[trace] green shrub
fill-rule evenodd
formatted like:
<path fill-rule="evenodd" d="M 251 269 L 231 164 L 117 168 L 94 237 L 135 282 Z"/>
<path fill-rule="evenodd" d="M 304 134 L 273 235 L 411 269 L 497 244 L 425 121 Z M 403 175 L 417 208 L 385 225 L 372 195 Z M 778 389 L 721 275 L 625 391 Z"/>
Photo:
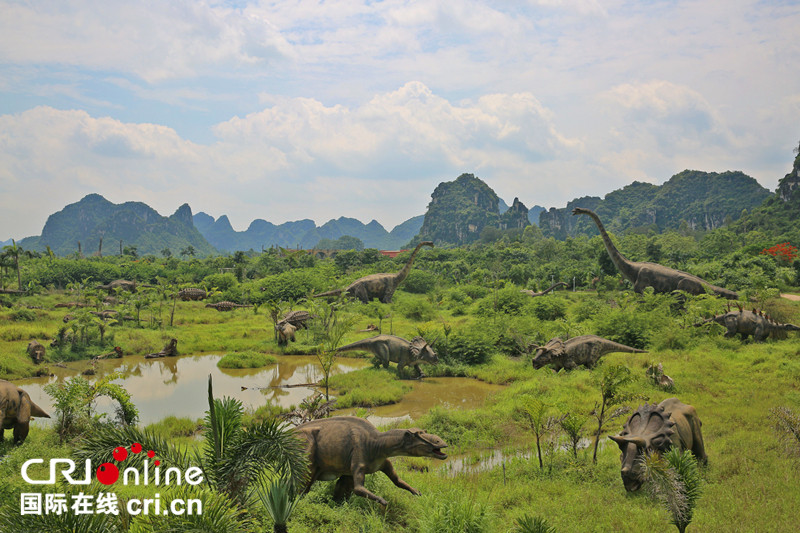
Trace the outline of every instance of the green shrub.
<path fill-rule="evenodd" d="M 437 284 L 437 277 L 432 273 L 421 270 L 412 270 L 402 284 L 401 289 L 407 292 L 418 294 L 424 294 L 433 291 Z"/>
<path fill-rule="evenodd" d="M 516 287 L 510 286 L 496 291 L 487 295 L 477 303 L 477 309 L 476 313 L 480 316 L 491 316 L 494 312 L 512 315 L 519 315 L 529 302 L 530 297 L 523 293 Z"/>
<path fill-rule="evenodd" d="M 491 341 L 475 333 L 466 334 L 462 333 L 455 333 L 450 335 L 446 342 L 440 342 L 436 344 L 435 348 L 440 359 L 447 364 L 458 364 L 477 365 L 486 363 L 490 358 L 493 351 L 493 345 Z"/>
<path fill-rule="evenodd" d="M 430 321 L 436 318 L 437 312 L 433 305 L 425 299 L 419 298 L 414 298 L 412 299 L 405 299 L 397 302 L 396 307 L 401 314 L 407 318 L 414 321 Z"/>
<path fill-rule="evenodd" d="M 224 273 L 222 274 L 212 274 L 207 276 L 203 279 L 203 283 L 210 288 L 215 288 L 221 291 L 227 291 L 237 285 L 238 281 L 236 277 L 233 273 Z"/>
<path fill-rule="evenodd" d="M 597 334 L 608 339 L 636 348 L 645 349 L 648 345 L 651 328 L 650 317 L 646 314 L 640 313 L 635 309 L 630 308 L 625 310 L 619 309 L 612 309 L 596 318 Z"/>
<path fill-rule="evenodd" d="M 593 318 L 604 309 L 604 305 L 601 300 L 594 298 L 586 298 L 577 303 L 573 308 L 574 317 L 579 323 Z"/>
<path fill-rule="evenodd" d="M 217 365 L 220 368 L 238 369 L 249 368 L 258 368 L 277 363 L 277 359 L 273 356 L 268 354 L 252 351 L 246 351 L 242 352 L 234 352 L 225 354 L 218 362 Z"/>
<path fill-rule="evenodd" d="M 534 316 L 541 320 L 555 320 L 561 318 L 565 318 L 567 305 L 561 297 L 537 297 L 530 300 L 529 308 Z"/>
<path fill-rule="evenodd" d="M 421 503 L 422 514 L 419 519 L 418 529 L 420 533 L 480 533 L 491 531 L 491 521 L 490 506 L 485 503 L 478 501 L 471 495 L 466 494 L 457 489 L 444 494 L 436 494 L 424 497 L 427 501 Z"/>
<path fill-rule="evenodd" d="M 36 314 L 33 310 L 25 309 L 19 309 L 14 311 L 10 314 L 10 318 L 14 321 L 25 321 L 32 322 L 36 320 Z"/>
<path fill-rule="evenodd" d="M 396 403 L 400 401 L 405 393 L 412 389 L 409 385 L 398 380 L 394 374 L 394 367 L 387 370 L 370 368 L 347 373 L 330 376 L 330 387 L 334 390 L 337 397 L 336 408 L 357 407 L 371 407 Z"/>

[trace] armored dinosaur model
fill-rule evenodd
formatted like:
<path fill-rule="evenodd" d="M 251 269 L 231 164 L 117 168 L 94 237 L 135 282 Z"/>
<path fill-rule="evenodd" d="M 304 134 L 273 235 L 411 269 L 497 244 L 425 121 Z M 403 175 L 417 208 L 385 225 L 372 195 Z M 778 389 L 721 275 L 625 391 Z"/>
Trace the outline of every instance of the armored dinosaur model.
<path fill-rule="evenodd" d="M 288 323 L 294 326 L 298 329 L 308 329 L 306 322 L 309 320 L 314 318 L 314 315 L 304 310 L 297 310 L 295 311 L 291 311 L 286 314 L 279 323 Z"/>
<path fill-rule="evenodd" d="M 28 393 L 10 382 L 0 379 L 0 443 L 4 440 L 5 429 L 13 429 L 13 444 L 22 444 L 28 435 L 30 419 L 34 417 L 49 418 L 51 417 L 32 401 Z"/>
<path fill-rule="evenodd" d="M 183 301 L 194 301 L 203 300 L 207 297 L 207 293 L 205 290 L 197 288 L 185 288 L 180 290 L 177 294 L 178 298 Z"/>
<path fill-rule="evenodd" d="M 397 288 L 405 279 L 408 275 L 414 260 L 419 250 L 423 246 L 434 246 L 433 242 L 429 241 L 423 241 L 417 245 L 406 264 L 398 273 L 379 273 L 373 274 L 357 279 L 347 287 L 313 295 L 315 297 L 339 296 L 340 294 L 345 293 L 352 297 L 359 299 L 362 303 L 369 303 L 372 299 L 377 298 L 384 303 L 391 303 L 392 296 Z"/>
<path fill-rule="evenodd" d="M 438 364 L 438 356 L 424 338 L 418 336 L 411 341 L 392 335 L 379 335 L 370 338 L 361 340 L 338 348 L 337 352 L 360 350 L 372 353 L 384 367 L 388 369 L 390 361 L 397 363 L 397 373 L 400 377 L 405 366 L 413 366 L 417 373 L 417 378 L 424 375 L 419 367 L 419 363 Z"/>
<path fill-rule="evenodd" d="M 307 443 L 306 450 L 309 461 L 309 480 L 305 489 L 306 493 L 315 481 L 330 481 L 338 478 L 333 498 L 340 500 L 349 497 L 351 493 L 373 500 L 385 507 L 388 501 L 366 489 L 364 485 L 366 475 L 381 471 L 398 487 L 419 496 L 418 491 L 399 478 L 388 458 L 398 456 L 429 457 L 446 460 L 447 455 L 440 451 L 448 445 L 439 437 L 419 429 L 395 429 L 380 433 L 368 420 L 351 416 L 342 416 L 316 420 L 297 426 L 294 431 Z"/>
<path fill-rule="evenodd" d="M 632 283 L 635 292 L 640 293 L 647 287 L 653 287 L 656 293 L 669 293 L 679 289 L 695 295 L 703 294 L 709 291 L 721 297 L 729 299 L 738 299 L 737 293 L 724 288 L 713 285 L 694 275 L 654 263 L 630 261 L 618 251 L 606 231 L 598 216 L 592 210 L 577 207 L 573 209 L 573 215 L 584 214 L 590 216 L 597 226 L 611 260 L 622 275 Z"/>
<path fill-rule="evenodd" d="M 558 282 L 553 285 L 549 288 L 543 291 L 539 292 L 535 292 L 531 290 L 524 289 L 520 291 L 532 297 L 542 296 L 552 291 L 556 288 L 560 286 L 568 287 L 568 284 L 564 282 Z"/>
<path fill-rule="evenodd" d="M 231 311 L 236 308 L 248 308 L 253 306 L 251 305 L 247 305 L 237 304 L 233 302 L 227 301 L 222 301 L 217 303 L 210 303 L 205 305 L 206 308 L 212 308 L 218 311 Z"/>
<path fill-rule="evenodd" d="M 556 372 L 562 368 L 569 370 L 575 369 L 579 364 L 591 369 L 601 357 L 608 353 L 618 352 L 633 353 L 646 353 L 645 351 L 624 345 L 595 335 L 584 335 L 569 339 L 565 341 L 558 337 L 551 339 L 545 346 L 533 346 L 535 353 L 532 363 L 533 367 L 537 369 L 550 364 Z"/>
<path fill-rule="evenodd" d="M 44 361 L 46 353 L 46 349 L 42 344 L 35 340 L 31 340 L 27 346 L 26 350 L 31 359 L 34 364 L 39 364 Z"/>
<path fill-rule="evenodd" d="M 681 451 L 690 450 L 697 459 L 704 464 L 707 460 L 701 429 L 702 424 L 693 406 L 681 403 L 677 398 L 669 398 L 658 404 L 645 404 L 637 409 L 626 422 L 621 434 L 608 437 L 619 445 L 621 452 L 621 476 L 626 490 L 630 492 L 638 490 L 642 483 L 641 474 L 642 464 L 639 460 L 642 454 L 655 452 L 662 453 L 674 446 Z"/>
<path fill-rule="evenodd" d="M 740 305 L 738 310 L 730 310 L 724 314 L 715 316 L 695 325 L 700 326 L 712 322 L 718 323 L 727 329 L 724 337 L 733 337 L 739 333 L 744 340 L 751 335 L 756 342 L 762 342 L 769 336 L 774 333 L 780 331 L 800 331 L 800 327 L 792 324 L 781 324 L 762 312 L 754 309 L 753 311 L 745 310 Z"/>

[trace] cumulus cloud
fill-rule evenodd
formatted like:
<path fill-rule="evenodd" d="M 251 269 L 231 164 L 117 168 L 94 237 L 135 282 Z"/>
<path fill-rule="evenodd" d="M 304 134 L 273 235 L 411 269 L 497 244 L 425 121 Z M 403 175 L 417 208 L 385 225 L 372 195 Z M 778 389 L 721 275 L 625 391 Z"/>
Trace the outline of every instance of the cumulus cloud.
<path fill-rule="evenodd" d="M 35 0 L 23 3 L 10 1 L 0 1 L 0 61 L 15 64 L 62 64 L 101 70 L 131 72 L 149 81 L 204 74 L 215 68 L 226 70 L 239 66 L 270 62 L 291 53 L 289 46 L 269 21 L 255 14 L 221 6 L 188 0 L 165 2 L 129 2 L 117 0 L 78 0 L 57 3 Z"/>
<path fill-rule="evenodd" d="M 0 117 L 0 156 L 5 180 L 17 182 L 14 188 L 32 194 L 52 183 L 59 194 L 48 200 L 47 213 L 61 208 L 66 198 L 75 200 L 92 191 L 110 195 L 109 199 L 146 201 L 167 214 L 184 202 L 217 216 L 227 213 L 237 227 L 246 227 L 253 218 L 265 218 L 276 222 L 312 217 L 320 222 L 345 215 L 367 220 L 375 218 L 389 227 L 425 210 L 431 192 L 440 181 L 453 179 L 463 172 L 503 176 L 531 175 L 533 167 L 579 149 L 580 144 L 558 133 L 550 112 L 530 93 L 486 95 L 475 101 L 449 102 L 419 82 L 411 82 L 393 91 L 377 95 L 360 107 L 328 106 L 309 98 L 274 98 L 265 110 L 218 124 L 214 130 L 218 140 L 210 145 L 200 145 L 181 138 L 173 129 L 153 124 L 130 124 L 106 117 L 95 118 L 82 111 L 62 111 L 47 107 Z M 400 202 L 416 206 L 416 213 L 388 212 Z M 20 208 L 9 201 L 7 216 L 18 216 Z"/>

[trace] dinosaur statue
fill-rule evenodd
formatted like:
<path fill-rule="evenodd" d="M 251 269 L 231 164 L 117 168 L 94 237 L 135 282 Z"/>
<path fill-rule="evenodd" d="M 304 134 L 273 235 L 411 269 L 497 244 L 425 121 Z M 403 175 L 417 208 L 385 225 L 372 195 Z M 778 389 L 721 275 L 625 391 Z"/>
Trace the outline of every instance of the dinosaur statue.
<path fill-rule="evenodd" d="M 51 417 L 32 401 L 28 393 L 10 382 L 0 379 L 0 443 L 4 440 L 5 430 L 13 428 L 13 444 L 23 444 L 29 432 L 29 425 L 31 417 L 49 418 Z"/>
<path fill-rule="evenodd" d="M 306 443 L 306 451 L 309 461 L 309 480 L 305 489 L 306 493 L 315 481 L 330 481 L 338 478 L 333 499 L 340 500 L 349 497 L 351 493 L 373 500 L 386 507 L 387 501 L 364 487 L 365 475 L 381 471 L 398 487 L 419 496 L 418 491 L 399 478 L 388 458 L 397 456 L 445 458 L 448 456 L 440 450 L 448 445 L 439 437 L 419 429 L 395 429 L 380 433 L 368 420 L 351 416 L 340 416 L 331 418 L 316 420 L 299 425 L 294 430 Z"/>
<path fill-rule="evenodd" d="M 359 299 L 362 303 L 369 303 L 372 299 L 377 298 L 384 303 L 391 303 L 392 297 L 395 291 L 408 275 L 416 255 L 422 246 L 434 246 L 433 241 L 423 241 L 417 245 L 406 264 L 398 273 L 379 273 L 373 274 L 357 279 L 344 289 L 338 289 L 314 295 L 311 297 L 319 297 L 338 296 L 345 293 L 352 297 Z"/>
<path fill-rule="evenodd" d="M 277 333 L 279 346 L 286 346 L 289 341 L 295 342 L 295 334 L 297 327 L 288 322 L 282 321 L 275 325 L 275 329 Z"/>
<path fill-rule="evenodd" d="M 800 327 L 792 324 L 782 324 L 775 321 L 770 317 L 762 312 L 754 309 L 753 311 L 745 310 L 739 305 L 739 309 L 709 318 L 695 325 L 696 327 L 713 322 L 723 325 L 727 330 L 724 337 L 733 337 L 739 333 L 744 340 L 751 335 L 756 342 L 762 342 L 769 336 L 774 333 L 780 331 L 800 331 Z"/>
<path fill-rule="evenodd" d="M 160 352 L 147 354 L 145 355 L 145 359 L 159 358 L 167 356 L 173 357 L 178 355 L 177 346 L 177 339 L 171 338 Z"/>
<path fill-rule="evenodd" d="M 294 326 L 298 329 L 308 329 L 306 322 L 311 319 L 315 318 L 315 316 L 304 310 L 298 310 L 294 311 L 291 311 L 286 314 L 278 324 L 283 323 L 288 323 Z"/>
<path fill-rule="evenodd" d="M 635 292 L 640 293 L 648 286 L 653 287 L 656 293 L 670 293 L 677 290 L 682 290 L 694 295 L 704 294 L 708 291 L 726 299 L 738 299 L 737 293 L 724 288 L 713 285 L 694 275 L 654 263 L 646 262 L 632 262 L 619 252 L 611 240 L 599 218 L 593 211 L 576 206 L 573 210 L 573 215 L 584 214 L 590 216 L 597 226 L 609 255 L 612 261 L 621 274 L 632 283 Z"/>
<path fill-rule="evenodd" d="M 185 301 L 193 301 L 202 300 L 207 297 L 207 293 L 205 290 L 197 288 L 185 288 L 180 290 L 177 294 L 178 299 Z"/>
<path fill-rule="evenodd" d="M 583 335 L 563 341 L 558 337 L 551 339 L 545 346 L 533 346 L 535 353 L 532 364 L 536 370 L 550 364 L 556 372 L 562 368 L 568 370 L 576 369 L 579 364 L 591 369 L 604 354 L 617 352 L 636 353 L 646 353 L 646 351 L 627 346 L 595 335 Z"/>
<path fill-rule="evenodd" d="M 210 303 L 205 305 L 206 308 L 212 308 L 218 311 L 231 311 L 236 308 L 248 308 L 253 306 L 251 305 L 243 305 L 228 301 L 222 301 L 217 303 Z"/>
<path fill-rule="evenodd" d="M 337 352 L 360 350 L 369 352 L 376 356 L 384 368 L 388 368 L 391 361 L 397 363 L 397 374 L 401 377 L 404 366 L 413 366 L 417 373 L 417 377 L 424 377 L 419 367 L 419 363 L 438 364 L 438 356 L 427 342 L 421 337 L 416 337 L 411 341 L 392 335 L 378 335 L 367 339 L 360 340 L 337 349 Z"/>
<path fill-rule="evenodd" d="M 135 281 L 133 281 L 118 279 L 120 280 L 115 280 L 105 285 L 100 285 L 96 286 L 97 289 L 106 290 L 110 293 L 114 292 L 117 288 L 131 292 L 136 292 L 137 287 L 147 287 L 152 288 L 154 285 L 140 284 Z"/>
<path fill-rule="evenodd" d="M 91 305 L 86 303 L 72 302 L 67 302 L 65 303 L 58 303 L 54 305 L 54 308 L 83 308 L 88 307 Z"/>
<path fill-rule="evenodd" d="M 532 297 L 542 296 L 552 291 L 556 288 L 560 286 L 568 287 L 568 284 L 564 282 L 558 282 L 553 285 L 549 288 L 541 292 L 535 292 L 531 290 L 524 289 L 520 291 Z"/>
<path fill-rule="evenodd" d="M 35 340 L 31 340 L 27 346 L 26 350 L 31 359 L 34 364 L 39 364 L 43 362 L 46 354 L 46 349 L 42 344 Z"/>
<path fill-rule="evenodd" d="M 638 490 L 642 484 L 641 473 L 643 463 L 639 459 L 644 453 L 663 452 L 674 446 L 681 451 L 690 450 L 701 463 L 707 462 L 701 430 L 702 423 L 691 405 L 684 404 L 676 398 L 669 398 L 658 404 L 645 404 L 637 409 L 626 422 L 620 435 L 608 437 L 619 445 L 621 452 L 621 476 L 626 490 L 630 492 Z"/>

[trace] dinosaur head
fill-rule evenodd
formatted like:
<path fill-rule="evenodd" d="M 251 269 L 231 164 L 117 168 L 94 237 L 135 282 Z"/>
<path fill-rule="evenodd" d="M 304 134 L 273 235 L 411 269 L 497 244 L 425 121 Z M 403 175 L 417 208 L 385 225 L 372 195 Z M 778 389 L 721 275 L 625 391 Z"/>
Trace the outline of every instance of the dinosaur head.
<path fill-rule="evenodd" d="M 579 207 L 575 207 L 572 212 L 573 215 L 585 214 L 589 215 L 594 213 L 590 210 L 585 208 Z"/>
<path fill-rule="evenodd" d="M 565 352 L 565 343 L 558 337 L 551 339 L 545 346 L 536 346 L 532 364 L 535 369 L 539 369 L 546 365 L 563 356 Z"/>
<path fill-rule="evenodd" d="M 439 459 L 446 459 L 447 455 L 440 450 L 448 446 L 441 438 L 436 435 L 430 434 L 418 428 L 412 428 L 405 431 L 402 445 L 404 452 L 410 456 L 419 457 L 431 457 Z"/>
<path fill-rule="evenodd" d="M 418 336 L 413 339 L 412 338 L 410 350 L 412 357 L 415 361 L 430 364 L 437 364 L 439 361 L 436 353 L 424 338 Z"/>
<path fill-rule="evenodd" d="M 626 422 L 622 432 L 618 435 L 608 437 L 619 445 L 621 453 L 621 475 L 626 491 L 631 492 L 638 490 L 642 484 L 642 464 L 639 458 L 645 453 L 664 453 L 672 446 L 671 438 L 674 432 L 674 423 L 659 405 L 646 403 L 637 409 Z"/>

